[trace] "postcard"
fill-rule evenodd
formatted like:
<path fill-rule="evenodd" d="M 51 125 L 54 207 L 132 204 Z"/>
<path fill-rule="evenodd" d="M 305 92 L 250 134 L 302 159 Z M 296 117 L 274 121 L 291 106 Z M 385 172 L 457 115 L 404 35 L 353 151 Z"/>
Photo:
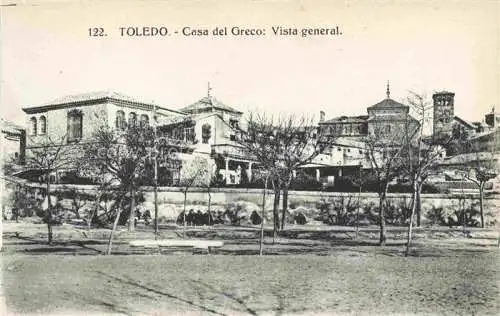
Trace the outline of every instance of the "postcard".
<path fill-rule="evenodd" d="M 1 5 L 0 98 L 1 136 L 2 276 L 0 285 L 1 315 L 464 315 L 498 315 L 499 297 L 500 144 L 499 1 L 364 1 L 291 0 L 287 1 L 138 1 L 5 1 Z"/>

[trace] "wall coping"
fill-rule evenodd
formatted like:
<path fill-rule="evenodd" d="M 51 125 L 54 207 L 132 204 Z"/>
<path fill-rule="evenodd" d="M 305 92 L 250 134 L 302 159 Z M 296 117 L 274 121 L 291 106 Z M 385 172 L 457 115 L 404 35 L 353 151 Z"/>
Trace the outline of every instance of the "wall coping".
<path fill-rule="evenodd" d="M 345 197 L 354 195 L 356 196 L 360 193 L 352 192 L 332 192 L 310 191 L 289 191 L 289 194 L 292 199 L 294 195 L 325 197 Z M 252 194 L 262 194 L 263 189 L 247 188 L 210 188 L 210 193 L 214 193 L 237 194 L 241 193 Z M 86 185 L 64 184 L 51 184 L 52 191 L 56 191 L 72 189 L 79 191 L 94 191 L 98 189 L 98 185 Z M 431 198 L 456 198 L 460 197 L 475 198 L 479 198 L 477 193 L 468 193 L 463 194 L 459 193 L 451 193 L 447 194 L 441 193 L 431 193 L 421 194 L 422 197 Z M 158 188 L 158 192 L 175 192 L 182 193 L 183 189 L 180 187 L 171 187 L 163 186 Z M 411 196 L 411 193 L 388 193 L 386 197 L 390 198 L 407 197 Z M 207 189 L 197 187 L 188 189 L 188 193 L 207 193 Z M 500 194 L 496 193 L 490 193 L 486 192 L 484 199 L 500 199 Z M 45 189 L 45 185 L 38 183 L 25 183 L 28 187 Z M 363 192 L 360 196 L 367 197 L 378 197 L 377 193 L 369 192 Z M 142 188 L 144 192 L 153 192 L 153 187 L 149 186 L 143 186 Z M 268 194 L 273 194 L 272 190 L 268 189 Z"/>

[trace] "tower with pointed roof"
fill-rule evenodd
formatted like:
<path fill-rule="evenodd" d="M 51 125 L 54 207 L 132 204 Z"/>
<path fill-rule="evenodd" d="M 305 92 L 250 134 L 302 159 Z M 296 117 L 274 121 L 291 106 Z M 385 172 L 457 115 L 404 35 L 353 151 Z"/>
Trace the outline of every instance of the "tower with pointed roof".
<path fill-rule="evenodd" d="M 433 135 L 436 137 L 442 137 L 451 136 L 453 129 L 454 107 L 454 99 L 455 93 L 450 92 L 446 91 L 442 91 L 433 94 Z"/>
<path fill-rule="evenodd" d="M 367 108 L 368 116 L 367 122 L 368 126 L 368 134 L 372 135 L 376 134 L 380 137 L 390 139 L 394 138 L 394 135 L 401 135 L 407 133 L 408 130 L 413 130 L 418 127 L 418 121 L 409 114 L 409 106 L 406 105 L 391 99 L 389 81 L 387 81 L 385 92 L 386 98 L 379 102 Z"/>

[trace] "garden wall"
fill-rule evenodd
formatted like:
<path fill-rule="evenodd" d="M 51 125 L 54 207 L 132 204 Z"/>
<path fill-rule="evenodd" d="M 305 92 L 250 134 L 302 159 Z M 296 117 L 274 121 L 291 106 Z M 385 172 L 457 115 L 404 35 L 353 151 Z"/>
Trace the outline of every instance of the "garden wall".
<path fill-rule="evenodd" d="M 351 193 L 304 191 L 291 191 L 289 195 L 289 202 L 290 214 L 301 212 L 309 218 L 316 218 L 322 213 L 327 213 L 334 223 L 348 224 L 358 207 L 358 199 L 361 206 L 361 217 L 373 223 L 373 219 L 377 217 L 378 197 L 376 193 Z M 237 209 L 247 216 L 254 210 L 260 214 L 264 190 L 258 189 L 224 188 L 212 188 L 209 195 L 206 189 L 192 188 L 187 194 L 186 209 L 206 211 L 209 199 L 211 204 L 211 210 L 223 212 L 229 208 Z M 461 211 L 474 210 L 470 216 L 475 216 L 475 220 L 479 220 L 477 212 L 479 208 L 479 194 L 422 194 L 422 212 L 424 223 L 437 220 L 433 217 L 454 217 L 456 222 L 460 221 Z M 183 209 L 184 195 L 180 188 L 172 187 L 160 187 L 158 191 L 158 199 L 159 217 L 166 221 L 175 220 Z M 390 207 L 388 214 L 394 224 L 404 224 L 411 201 L 411 194 L 399 193 L 392 193 L 387 195 Z M 487 194 L 484 203 L 488 222 L 492 224 L 499 219 L 500 203 L 500 196 Z M 54 192 L 64 192 L 73 191 L 94 194 L 97 187 L 82 185 L 52 185 Z M 154 209 L 152 188 L 142 188 L 145 200 L 141 206 L 142 210 L 149 209 L 152 215 Z M 266 201 L 266 218 L 270 219 L 274 196 L 272 191 L 268 189 Z M 70 208 L 72 202 L 65 198 L 63 204 Z M 43 186 L 30 184 L 31 187 L 38 187 L 43 189 Z"/>

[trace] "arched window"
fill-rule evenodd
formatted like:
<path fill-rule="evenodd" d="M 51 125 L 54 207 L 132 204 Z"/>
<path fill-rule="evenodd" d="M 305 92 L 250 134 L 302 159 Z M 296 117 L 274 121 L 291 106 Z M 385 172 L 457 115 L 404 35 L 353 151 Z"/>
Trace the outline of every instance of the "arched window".
<path fill-rule="evenodd" d="M 207 144 L 208 144 L 209 140 L 211 137 L 211 125 L 209 124 L 203 124 L 202 127 L 202 143 Z"/>
<path fill-rule="evenodd" d="M 39 120 L 40 120 L 40 134 L 45 134 L 46 132 L 46 118 L 45 116 L 41 116 Z"/>
<path fill-rule="evenodd" d="M 119 109 L 116 113 L 116 120 L 115 125 L 117 129 L 121 129 L 122 130 L 126 128 L 126 124 L 125 115 L 124 111 L 120 110 Z"/>
<path fill-rule="evenodd" d="M 81 111 L 77 110 L 73 110 L 69 112 L 68 113 L 67 127 L 68 141 L 77 141 L 82 138 L 82 123 L 83 115 Z"/>
<path fill-rule="evenodd" d="M 131 126 L 135 126 L 137 123 L 137 116 L 135 112 L 131 112 L 130 114 L 129 112 L 128 121 L 128 125 Z"/>
<path fill-rule="evenodd" d="M 140 117 L 140 125 L 144 127 L 144 126 L 148 126 L 149 124 L 149 116 L 145 114 L 142 114 Z"/>
<path fill-rule="evenodd" d="M 30 125 L 31 129 L 30 131 L 30 135 L 37 135 L 37 119 L 35 117 L 31 117 L 30 120 Z"/>

